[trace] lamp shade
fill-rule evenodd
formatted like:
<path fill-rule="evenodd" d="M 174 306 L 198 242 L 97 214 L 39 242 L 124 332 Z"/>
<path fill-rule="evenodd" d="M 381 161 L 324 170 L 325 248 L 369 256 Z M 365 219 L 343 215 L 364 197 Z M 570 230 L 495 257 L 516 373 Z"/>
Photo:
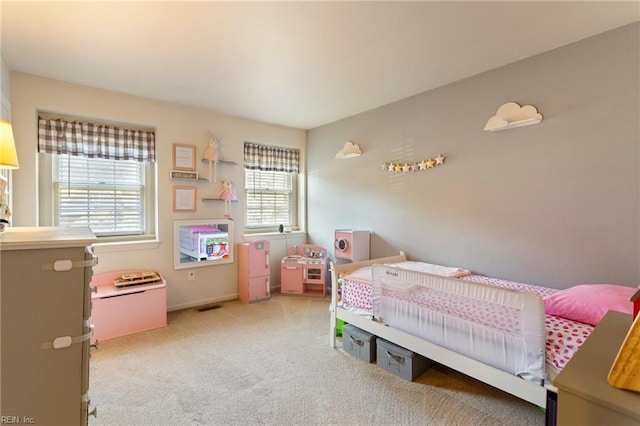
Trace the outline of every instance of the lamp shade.
<path fill-rule="evenodd" d="M 11 169 L 17 169 L 19 166 L 17 154 L 11 124 L 8 122 L 0 120 L 0 168 Z"/>

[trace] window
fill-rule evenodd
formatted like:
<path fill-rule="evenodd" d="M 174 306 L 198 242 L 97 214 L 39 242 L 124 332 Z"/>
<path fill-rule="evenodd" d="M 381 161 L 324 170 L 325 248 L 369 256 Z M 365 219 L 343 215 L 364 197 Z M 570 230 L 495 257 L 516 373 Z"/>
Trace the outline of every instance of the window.
<path fill-rule="evenodd" d="M 144 197 L 145 180 L 144 163 L 133 161 L 110 160 L 61 155 L 56 160 L 57 170 L 54 177 L 54 226 L 89 226 L 97 236 L 132 235 L 140 235 L 145 233 L 144 218 L 145 214 Z"/>
<path fill-rule="evenodd" d="M 280 224 L 291 228 L 295 227 L 295 215 L 296 197 L 294 174 L 286 172 L 253 170 L 245 169 L 246 217 L 246 228 L 266 230 L 277 230 Z"/>
<path fill-rule="evenodd" d="M 40 117 L 39 123 L 38 145 L 40 164 L 40 198 L 40 221 L 41 225 L 64 226 L 89 226 L 101 242 L 155 239 L 155 145 L 153 132 L 126 129 L 90 123 L 81 123 L 64 119 L 49 119 Z"/>
<path fill-rule="evenodd" d="M 278 230 L 280 225 L 293 229 L 297 229 L 297 174 L 299 170 L 299 154 L 297 150 L 253 144 L 247 142 L 244 146 L 245 188 L 246 199 L 245 232 L 266 232 Z"/>

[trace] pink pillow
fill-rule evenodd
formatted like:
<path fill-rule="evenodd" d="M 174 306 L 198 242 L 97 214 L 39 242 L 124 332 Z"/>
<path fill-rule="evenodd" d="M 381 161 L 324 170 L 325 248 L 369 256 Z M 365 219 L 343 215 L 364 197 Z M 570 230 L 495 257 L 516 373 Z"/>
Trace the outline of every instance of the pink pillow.
<path fill-rule="evenodd" d="M 633 310 L 633 303 L 629 300 L 637 290 L 636 288 L 607 284 L 587 284 L 585 285 L 578 285 L 555 293 L 544 298 L 546 314 L 577 321 L 595 326 L 609 310 L 632 314 Z"/>

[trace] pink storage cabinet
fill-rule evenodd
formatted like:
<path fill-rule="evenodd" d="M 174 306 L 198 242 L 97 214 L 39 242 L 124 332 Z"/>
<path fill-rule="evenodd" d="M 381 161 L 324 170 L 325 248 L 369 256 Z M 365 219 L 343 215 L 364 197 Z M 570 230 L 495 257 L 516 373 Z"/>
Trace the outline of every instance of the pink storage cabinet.
<path fill-rule="evenodd" d="M 167 326 L 167 306 L 166 283 L 163 277 L 162 282 L 157 283 L 136 285 L 120 288 L 114 286 L 114 280 L 122 275 L 134 273 L 139 271 L 122 270 L 103 273 L 94 275 L 91 284 L 97 290 L 91 295 L 92 302 L 91 321 L 94 327 L 93 343 L 97 340 L 106 340 L 135 333 Z"/>
<path fill-rule="evenodd" d="M 270 246 L 269 241 L 263 240 L 258 240 L 250 242 L 238 244 L 239 300 L 244 303 L 254 302 L 264 300 L 270 298 L 270 261 L 269 252 Z"/>

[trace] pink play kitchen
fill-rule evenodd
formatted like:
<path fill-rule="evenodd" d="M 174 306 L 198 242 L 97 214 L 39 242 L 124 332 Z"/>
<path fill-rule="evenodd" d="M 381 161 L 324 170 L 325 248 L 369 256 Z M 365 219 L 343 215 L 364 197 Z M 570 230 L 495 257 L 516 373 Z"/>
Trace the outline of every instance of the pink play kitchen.
<path fill-rule="evenodd" d="M 324 297 L 326 294 L 326 289 L 328 281 L 328 261 L 327 250 L 318 246 L 304 244 L 306 245 L 295 245 L 288 249 L 288 255 L 281 260 L 281 294 L 316 296 Z"/>

